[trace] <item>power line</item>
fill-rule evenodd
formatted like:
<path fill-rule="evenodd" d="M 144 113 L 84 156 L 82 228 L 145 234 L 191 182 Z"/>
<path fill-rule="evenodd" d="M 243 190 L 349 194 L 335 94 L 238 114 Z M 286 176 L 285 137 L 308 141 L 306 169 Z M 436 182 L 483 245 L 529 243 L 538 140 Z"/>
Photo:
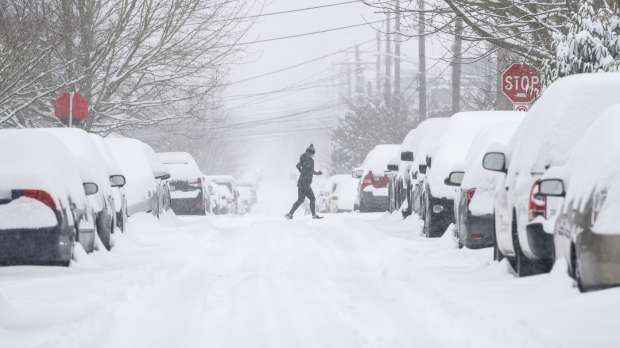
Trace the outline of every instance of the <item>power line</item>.
<path fill-rule="evenodd" d="M 215 127 L 207 128 L 206 130 L 224 129 L 228 129 L 237 127 L 241 126 L 254 125 L 257 123 L 271 122 L 290 118 L 310 113 L 332 109 L 337 106 L 342 104 L 337 103 L 333 104 L 316 108 L 301 111 L 274 117 L 240 122 L 232 124 Z"/>
<path fill-rule="evenodd" d="M 313 10 L 333 7 L 351 4 L 356 3 L 361 3 L 360 0 L 352 0 L 350 1 L 346 1 L 337 3 L 333 3 L 295 9 L 278 11 L 266 13 L 262 13 L 257 15 L 253 15 L 237 17 L 226 19 L 220 21 L 229 21 L 246 20 L 272 16 L 277 15 L 293 13 L 308 11 Z"/>
<path fill-rule="evenodd" d="M 335 56 L 348 51 L 354 48 L 359 45 L 353 45 L 346 48 L 324 55 L 317 57 L 292 65 L 265 73 L 253 76 L 236 81 L 228 83 L 222 86 L 225 87 L 236 84 L 242 83 L 260 78 L 283 72 L 290 70 L 313 63 L 330 57 Z M 369 40 L 359 44 L 360 46 L 374 41 L 374 39 Z"/>
<path fill-rule="evenodd" d="M 385 20 L 378 20 L 374 21 L 357 24 L 345 26 L 330 28 L 316 31 L 297 34 L 277 37 L 266 39 L 244 42 L 240 42 L 232 44 L 214 46 L 213 49 L 223 48 L 227 48 L 240 46 L 244 46 L 256 44 L 270 42 L 283 40 L 303 37 L 316 35 L 326 33 L 343 30 L 365 26 L 378 23 L 385 22 Z"/>

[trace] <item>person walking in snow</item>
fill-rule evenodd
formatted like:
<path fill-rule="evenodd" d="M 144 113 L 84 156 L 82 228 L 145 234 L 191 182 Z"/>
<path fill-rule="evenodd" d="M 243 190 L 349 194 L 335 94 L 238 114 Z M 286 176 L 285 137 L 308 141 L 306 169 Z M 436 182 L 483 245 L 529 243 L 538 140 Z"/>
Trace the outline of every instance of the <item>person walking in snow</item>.
<path fill-rule="evenodd" d="M 314 160 L 313 158 L 315 151 L 313 144 L 312 143 L 300 157 L 300 159 L 296 166 L 300 173 L 297 185 L 298 187 L 298 199 L 293 205 L 290 211 L 284 216 L 288 219 L 292 219 L 294 214 L 297 209 L 304 201 L 306 197 L 309 199 L 311 212 L 314 219 L 318 219 L 323 218 L 316 214 L 315 207 L 315 197 L 311 187 L 312 180 L 314 175 L 322 175 L 322 171 L 314 171 Z"/>

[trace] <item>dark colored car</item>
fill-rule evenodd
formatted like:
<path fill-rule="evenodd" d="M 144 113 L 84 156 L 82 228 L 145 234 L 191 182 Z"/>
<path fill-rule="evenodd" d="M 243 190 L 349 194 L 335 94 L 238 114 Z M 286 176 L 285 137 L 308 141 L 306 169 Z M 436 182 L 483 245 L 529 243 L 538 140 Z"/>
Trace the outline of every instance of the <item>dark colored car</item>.
<path fill-rule="evenodd" d="M 455 200 L 455 211 L 456 227 L 455 231 L 460 247 L 464 246 L 468 248 L 481 248 L 495 246 L 495 234 L 493 201 L 496 187 L 503 174 L 483 169 L 483 158 L 490 146 L 499 144 L 506 145 L 522 121 L 523 113 L 515 113 L 514 120 L 491 126 L 480 131 L 470 148 L 466 160 L 465 174 Z"/>
<path fill-rule="evenodd" d="M 170 175 L 169 184 L 172 210 L 178 215 L 206 215 L 209 209 L 208 204 L 209 195 L 206 189 L 206 183 L 203 175 L 192 155 L 185 152 L 166 152 L 157 154 L 159 160 L 166 168 Z"/>
<path fill-rule="evenodd" d="M 451 223 L 455 223 L 454 209 L 458 188 L 451 184 L 450 176 L 455 172 L 463 172 L 466 165 L 467 155 L 472 144 L 481 130 L 493 125 L 509 122 L 514 116 L 516 112 L 494 111 L 478 111 L 474 112 L 463 112 L 455 114 L 451 117 L 449 126 L 439 148 L 433 153 L 431 164 L 428 169 L 423 201 L 425 207 L 424 232 L 427 237 L 441 237 Z"/>
<path fill-rule="evenodd" d="M 82 183 L 78 166 L 68 149 L 54 136 L 29 129 L 27 130 L 0 130 L 0 208 L 0 264 L 9 265 L 57 265 L 68 266 L 72 258 L 74 242 L 81 231 L 94 236 L 94 229 L 80 224 L 88 208 L 86 194 L 96 194 L 98 189 L 95 183 Z M 58 170 L 60 164 L 63 170 Z"/>

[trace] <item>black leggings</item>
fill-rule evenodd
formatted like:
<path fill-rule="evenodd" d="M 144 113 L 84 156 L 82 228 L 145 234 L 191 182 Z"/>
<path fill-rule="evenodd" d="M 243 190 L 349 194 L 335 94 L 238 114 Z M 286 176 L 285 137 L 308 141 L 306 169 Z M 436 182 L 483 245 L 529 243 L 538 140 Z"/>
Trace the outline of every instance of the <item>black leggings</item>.
<path fill-rule="evenodd" d="M 303 186 L 299 185 L 298 188 L 298 199 L 293 205 L 290 211 L 290 215 L 293 215 L 298 208 L 304 201 L 306 197 L 310 200 L 310 209 L 313 216 L 316 215 L 315 208 L 315 197 L 311 187 L 309 186 Z"/>

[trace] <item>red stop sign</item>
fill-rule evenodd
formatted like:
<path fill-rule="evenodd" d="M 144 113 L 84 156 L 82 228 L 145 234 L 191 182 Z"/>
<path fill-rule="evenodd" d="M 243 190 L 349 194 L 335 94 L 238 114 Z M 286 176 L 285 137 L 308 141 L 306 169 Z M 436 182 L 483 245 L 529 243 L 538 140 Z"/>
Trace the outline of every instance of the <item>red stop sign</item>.
<path fill-rule="evenodd" d="M 55 103 L 54 108 L 56 118 L 65 123 L 69 123 L 70 118 L 72 118 L 72 123 L 82 123 L 88 118 L 88 102 L 86 98 L 82 96 L 77 92 L 73 93 L 64 93 L 58 97 Z M 70 102 L 73 98 L 73 103 Z"/>
<path fill-rule="evenodd" d="M 502 83 L 502 93 L 514 103 L 531 103 L 537 98 L 542 88 L 541 80 L 538 70 L 525 64 L 513 64 L 503 72 L 501 77 Z"/>

